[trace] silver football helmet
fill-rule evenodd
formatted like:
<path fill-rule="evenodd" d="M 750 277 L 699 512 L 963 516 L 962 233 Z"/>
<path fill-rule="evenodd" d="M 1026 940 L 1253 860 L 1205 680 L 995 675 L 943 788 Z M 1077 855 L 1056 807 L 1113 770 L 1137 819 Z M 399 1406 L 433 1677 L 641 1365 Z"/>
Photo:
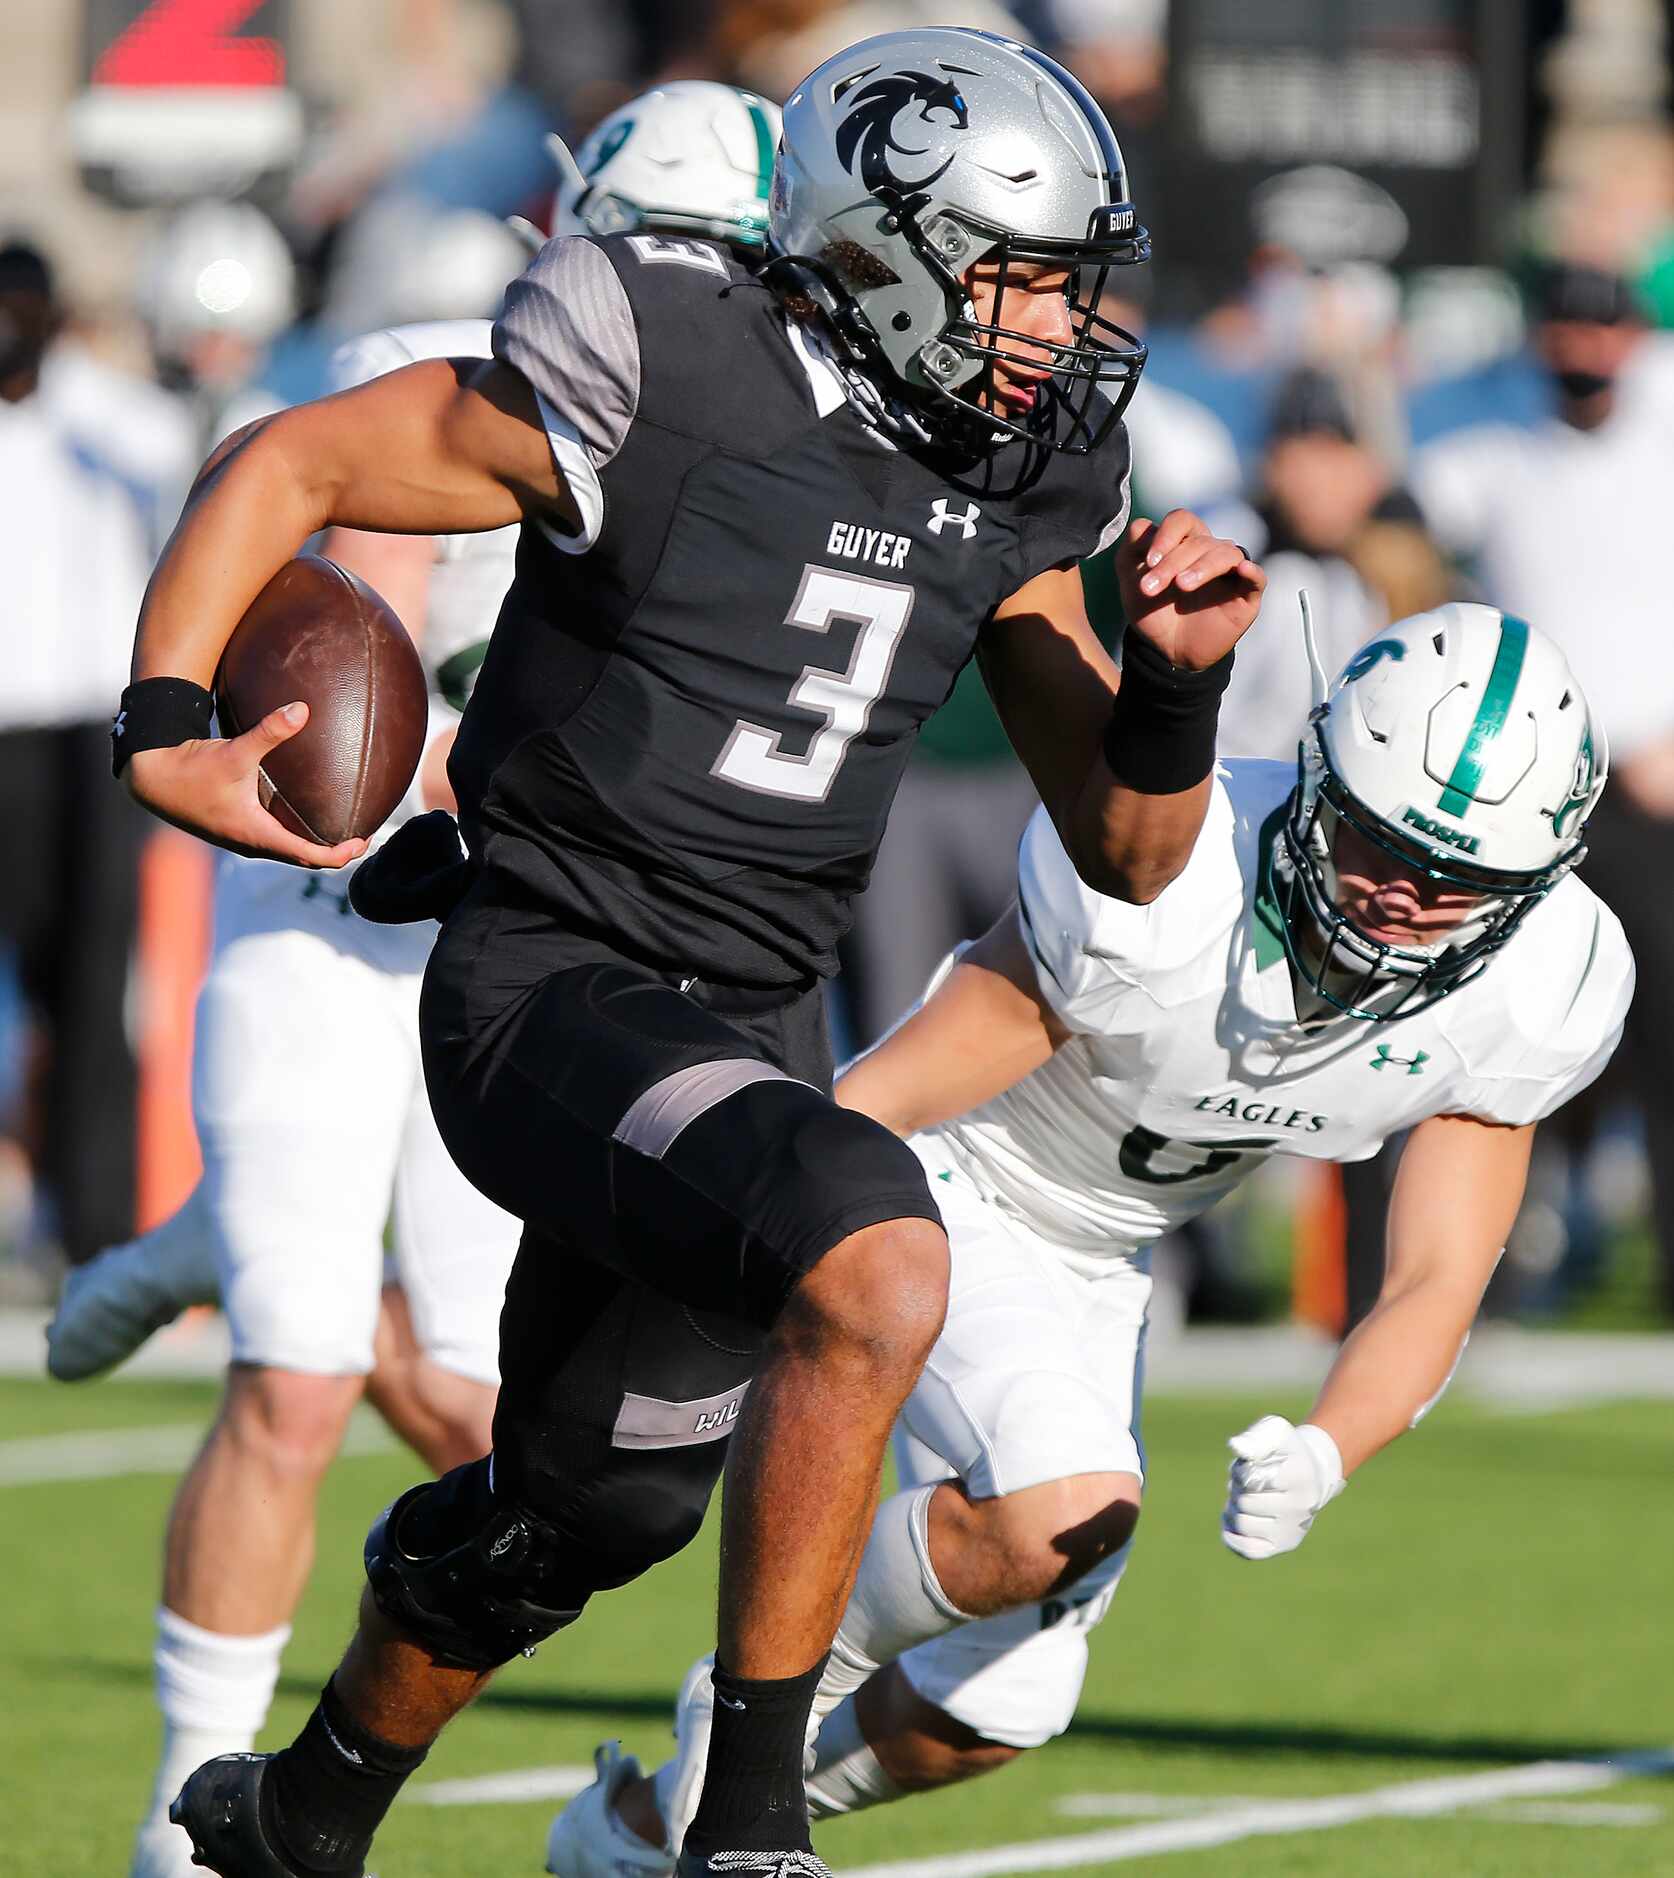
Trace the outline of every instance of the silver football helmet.
<path fill-rule="evenodd" d="M 1274 870 L 1292 963 L 1323 999 L 1359 1018 L 1384 1019 L 1413 1014 L 1477 976 L 1543 897 L 1584 857 L 1584 826 L 1604 786 L 1608 767 L 1606 742 L 1559 647 L 1522 619 L 1480 604 L 1450 603 L 1388 627 L 1352 657 L 1312 712 Z M 1436 943 L 1401 946 L 1382 943 L 1360 930 L 1341 912 L 1335 853 L 1337 832 L 1343 824 L 1399 861 L 1405 871 L 1478 898 L 1459 925 Z"/>
<path fill-rule="evenodd" d="M 969 441 L 1002 432 L 1079 454 L 1096 448 L 1130 398 L 1146 355 L 1143 343 L 1096 311 L 1109 268 L 1147 260 L 1150 240 L 1137 221 L 1118 144 L 1101 110 L 1074 77 L 1050 58 L 1016 41 L 967 27 L 898 31 L 867 39 L 824 62 L 788 100 L 770 207 L 768 284 L 812 297 L 858 364 L 904 398 L 935 434 Z M 979 319 L 961 278 L 973 262 L 997 262 L 1002 293 L 1008 269 L 1034 264 L 1068 268 L 1072 343 L 1060 351 L 1047 393 L 1025 419 L 1007 419 L 984 405 L 996 363 L 1034 364 L 1025 334 Z"/>
<path fill-rule="evenodd" d="M 195 341 L 211 335 L 231 335 L 256 348 L 267 346 L 296 315 L 295 272 L 290 250 L 276 225 L 252 203 L 204 198 L 181 207 L 148 244 L 141 257 L 135 300 L 158 354 L 169 361 L 183 360 Z"/>

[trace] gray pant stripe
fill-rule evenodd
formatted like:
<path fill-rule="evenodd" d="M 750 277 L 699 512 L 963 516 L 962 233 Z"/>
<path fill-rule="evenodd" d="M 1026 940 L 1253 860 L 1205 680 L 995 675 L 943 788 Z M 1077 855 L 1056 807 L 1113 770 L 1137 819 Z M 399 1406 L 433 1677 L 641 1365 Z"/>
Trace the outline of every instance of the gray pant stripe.
<path fill-rule="evenodd" d="M 727 1391 L 706 1398 L 685 1402 L 673 1402 L 626 1392 L 613 1430 L 612 1446 L 619 1449 L 660 1449 L 711 1442 L 730 1435 L 749 1385 L 746 1381 Z"/>
<path fill-rule="evenodd" d="M 685 1128 L 717 1104 L 746 1087 L 766 1080 L 796 1081 L 783 1072 L 757 1059 L 726 1059 L 689 1066 L 662 1079 L 643 1092 L 620 1119 L 613 1139 L 654 1159 L 662 1159 Z"/>

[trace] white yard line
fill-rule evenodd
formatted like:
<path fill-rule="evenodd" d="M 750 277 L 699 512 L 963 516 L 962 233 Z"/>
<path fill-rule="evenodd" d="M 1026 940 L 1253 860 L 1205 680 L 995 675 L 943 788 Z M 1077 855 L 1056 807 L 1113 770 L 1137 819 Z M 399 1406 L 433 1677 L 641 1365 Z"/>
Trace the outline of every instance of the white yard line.
<path fill-rule="evenodd" d="M 1595 1791 L 1636 1776 L 1674 1771 L 1674 1751 L 1647 1751 L 1609 1761 L 1546 1761 L 1474 1774 L 1400 1783 L 1360 1792 L 1309 1799 L 1262 1802 L 1214 1814 L 934 1857 L 845 1868 L 844 1878 L 997 1878 L 1105 1864 L 1230 1844 L 1250 1838 L 1320 1831 L 1374 1817 L 1430 1817 L 1494 1801 L 1544 1798 Z"/>
<path fill-rule="evenodd" d="M 1505 1822 L 1581 1826 L 1641 1827 L 1660 1823 L 1666 1809 L 1652 1804 L 1546 1802 L 1542 1803 L 1506 1803 L 1486 1809 L 1484 1817 Z"/>
<path fill-rule="evenodd" d="M 570 1799 L 593 1782 L 596 1774 L 591 1766 L 555 1765 L 478 1777 L 445 1780 L 411 1788 L 403 1797 L 409 1802 L 434 1806 L 513 1803 Z"/>
<path fill-rule="evenodd" d="M 1674 1337 L 1665 1332 L 1587 1333 L 1531 1330 L 1495 1323 L 1480 1327 L 1467 1352 L 1458 1383 L 1459 1393 L 1509 1409 L 1545 1410 L 1598 1400 L 1674 1397 Z M 1149 1347 L 1149 1387 L 1163 1396 L 1234 1390 L 1303 1390 L 1323 1376 L 1335 1346 L 1320 1335 L 1284 1324 L 1249 1327 L 1196 1326 L 1170 1337 L 1156 1326 Z M 228 1356 L 225 1324 L 214 1318 L 186 1320 L 155 1337 L 119 1371 L 123 1379 L 220 1375 Z M 44 1358 L 45 1309 L 0 1308 L 0 1375 L 40 1377 Z"/>
<path fill-rule="evenodd" d="M 1125 1791 L 1070 1794 L 1054 1802 L 1052 1810 L 1062 1817 L 1082 1819 L 1111 1818 L 1148 1818 L 1196 1814 L 1266 1804 L 1265 1796 L 1204 1794 L 1164 1794 Z"/>
<path fill-rule="evenodd" d="M 179 1472 L 192 1458 L 206 1433 L 205 1424 L 181 1423 L 61 1434 L 0 1441 L 0 1487 L 147 1474 Z M 394 1446 L 393 1437 L 370 1410 L 357 1409 L 351 1421 L 342 1452 L 355 1455 L 386 1451 Z"/>

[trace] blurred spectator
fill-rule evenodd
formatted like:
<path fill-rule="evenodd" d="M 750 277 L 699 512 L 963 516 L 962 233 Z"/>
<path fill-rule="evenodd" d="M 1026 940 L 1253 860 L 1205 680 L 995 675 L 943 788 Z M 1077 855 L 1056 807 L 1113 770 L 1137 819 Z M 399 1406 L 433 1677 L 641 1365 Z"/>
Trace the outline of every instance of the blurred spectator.
<path fill-rule="evenodd" d="M 519 40 L 518 69 L 521 80 L 532 88 L 573 144 L 617 107 L 638 93 L 649 79 L 664 76 L 724 76 L 723 67 L 691 51 L 708 33 L 721 7 L 716 0 L 510 0 Z M 760 10 L 776 18 L 784 7 L 769 8 L 764 0 Z"/>
<path fill-rule="evenodd" d="M 1124 134 L 1158 119 L 1165 103 L 1168 0 L 1019 0 L 1017 11 L 1030 35 L 1053 52 L 1104 106 L 1124 139 L 1124 156 L 1131 160 Z"/>
<path fill-rule="evenodd" d="M 8 807 L 0 827 L 0 937 L 12 946 L 36 1041 L 24 1102 L 23 1138 L 63 1250 L 75 1262 L 132 1231 L 135 1183 L 135 1062 L 123 1012 L 136 919 L 138 857 L 143 819 L 110 777 L 109 714 L 126 680 L 133 625 L 151 563 L 189 472 L 188 430 L 166 394 L 107 370 L 61 334 L 63 318 L 45 257 L 31 245 L 0 246 L 0 560 L 8 585 L 7 674 L 0 691 L 0 793 Z"/>
<path fill-rule="evenodd" d="M 1586 878 L 1621 917 L 1639 963 L 1638 989 L 1628 1020 L 1625 1068 L 1643 1112 L 1665 1299 L 1674 1309 L 1674 1091 L 1670 1060 L 1674 1014 L 1674 637 L 1668 630 L 1667 580 L 1660 549 L 1674 477 L 1674 426 L 1634 366 L 1645 343 L 1645 326 L 1627 284 L 1620 276 L 1585 266 L 1554 264 L 1541 269 L 1534 291 L 1533 347 L 1551 382 L 1552 416 L 1534 432 L 1486 425 L 1442 439 L 1417 454 L 1413 479 L 1426 514 L 1442 542 L 1473 561 L 1485 598 L 1538 623 L 1562 644 L 1610 742 L 1611 784 L 1588 828 Z"/>
<path fill-rule="evenodd" d="M 780 102 L 819 64 L 847 46 L 877 34 L 932 26 L 963 25 L 1015 37 L 1027 37 L 1014 13 L 993 0 L 847 0 L 718 0 L 710 34 L 692 47 L 693 70 L 729 79 Z"/>
<path fill-rule="evenodd" d="M 1237 536 L 1263 562 L 1269 582 L 1258 627 L 1242 643 L 1222 709 L 1219 744 L 1226 753 L 1292 759 L 1311 704 L 1310 676 L 1300 638 L 1298 593 L 1308 590 L 1323 666 L 1333 673 L 1387 621 L 1435 605 L 1445 596 L 1445 572 L 1412 498 L 1392 484 L 1384 463 L 1357 439 L 1344 397 L 1328 375 L 1305 367 L 1286 379 L 1274 404 L 1248 529 Z"/>
<path fill-rule="evenodd" d="M 494 0 L 409 0 L 392 14 L 393 33 L 379 82 L 313 140 L 306 160 L 287 194 L 283 212 L 305 251 L 384 187 L 416 194 L 444 207 L 476 207 L 503 217 L 547 187 L 549 168 L 541 142 L 555 112 L 527 88 L 552 61 L 584 62 L 588 40 L 584 22 L 633 10 L 616 0 L 537 0 L 515 9 Z"/>

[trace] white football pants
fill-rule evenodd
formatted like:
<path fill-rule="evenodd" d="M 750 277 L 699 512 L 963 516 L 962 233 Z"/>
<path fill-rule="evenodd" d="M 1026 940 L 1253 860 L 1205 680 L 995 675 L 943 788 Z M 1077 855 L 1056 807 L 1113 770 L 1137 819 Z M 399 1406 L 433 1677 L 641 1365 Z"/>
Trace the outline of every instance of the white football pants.
<path fill-rule="evenodd" d="M 197 1008 L 193 1084 L 194 1113 L 205 1165 L 201 1201 L 212 1235 L 235 1361 L 322 1374 L 368 1373 L 385 1267 L 384 1226 L 393 1217 L 394 1269 L 407 1295 L 419 1344 L 435 1363 L 475 1381 L 497 1383 L 498 1317 L 521 1225 L 477 1192 L 451 1162 L 432 1120 L 420 1063 L 416 1015 L 421 975 L 438 928 L 431 922 L 388 928 L 363 921 L 348 908 L 344 877 L 223 856 L 215 885 L 215 953 Z"/>

